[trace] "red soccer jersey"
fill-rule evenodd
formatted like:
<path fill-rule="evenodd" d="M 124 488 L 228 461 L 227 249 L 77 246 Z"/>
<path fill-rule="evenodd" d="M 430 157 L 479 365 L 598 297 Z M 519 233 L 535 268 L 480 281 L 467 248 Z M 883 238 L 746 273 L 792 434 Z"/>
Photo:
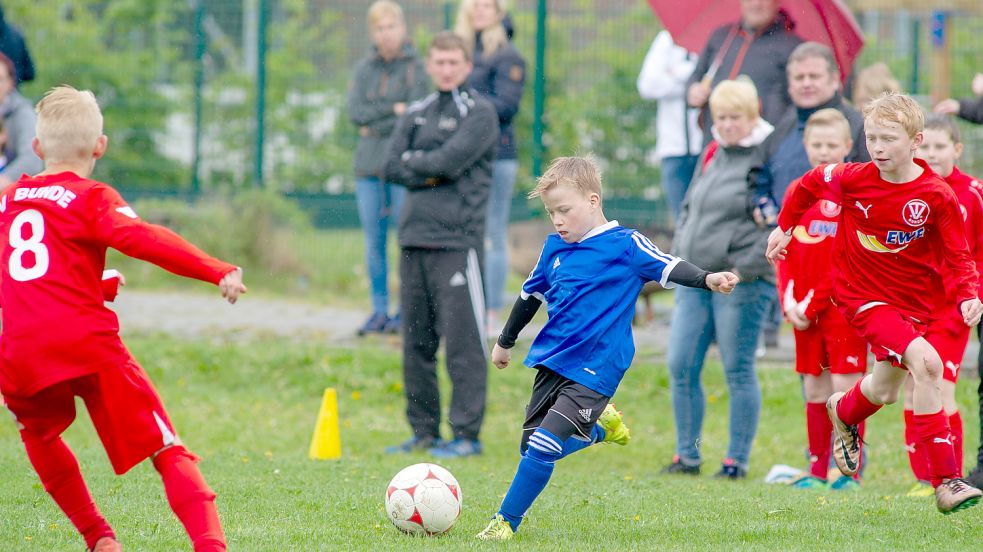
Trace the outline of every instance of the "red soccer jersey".
<path fill-rule="evenodd" d="M 141 221 L 112 186 L 68 173 L 22 178 L 0 194 L 0 303 L 2 307 L 2 333 L 0 337 L 0 391 L 7 395 L 29 396 L 48 386 L 124 362 L 129 357 L 118 335 L 119 324 L 115 313 L 104 306 L 102 280 L 107 247 L 112 247 L 127 255 L 148 261 L 179 275 L 215 283 L 236 267 L 208 256 L 170 230 Z"/>
<path fill-rule="evenodd" d="M 968 247 L 978 272 L 983 273 L 983 198 L 980 194 L 979 189 L 980 185 L 979 181 L 961 172 L 955 166 L 949 176 L 944 179 L 954 191 L 958 200 L 964 224 Z M 953 278 L 948 269 L 943 271 L 943 278 L 946 283 L 947 298 L 951 301 L 955 300 L 958 282 L 958 278 Z"/>
<path fill-rule="evenodd" d="M 786 259 L 777 263 L 779 295 L 783 302 L 789 291 L 789 284 L 791 283 L 791 294 L 795 301 L 800 303 L 811 293 L 811 297 L 804 313 L 806 318 L 813 320 L 828 307 L 832 306 L 832 283 L 829 276 L 834 242 L 839 224 L 841 206 L 833 201 L 823 198 L 807 210 L 793 230 L 792 239 L 788 246 Z M 799 186 L 800 179 L 796 179 L 790 185 L 786 193 L 786 203 L 794 190 Z"/>
<path fill-rule="evenodd" d="M 873 162 L 824 165 L 807 172 L 779 215 L 779 226 L 789 228 L 797 224 L 807 210 L 820 199 L 830 199 L 843 206 L 838 246 L 835 250 L 832 270 L 834 297 L 852 316 L 860 307 L 872 303 L 885 303 L 916 319 L 927 322 L 947 301 L 941 273 L 945 263 L 950 268 L 956 294 L 955 309 L 961 301 L 977 297 L 978 275 L 968 249 L 958 201 L 952 189 L 920 159 L 915 159 L 924 172 L 908 183 L 893 183 L 883 180 Z"/>

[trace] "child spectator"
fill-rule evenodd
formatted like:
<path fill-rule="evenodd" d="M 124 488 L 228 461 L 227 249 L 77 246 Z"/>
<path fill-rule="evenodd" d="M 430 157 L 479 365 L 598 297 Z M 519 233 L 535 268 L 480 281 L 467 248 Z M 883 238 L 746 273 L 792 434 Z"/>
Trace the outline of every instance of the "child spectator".
<path fill-rule="evenodd" d="M 808 474 L 792 484 L 798 488 L 826 488 L 833 428 L 826 411 L 826 402 L 832 393 L 850 389 L 866 372 L 867 344 L 835 309 L 829 277 L 834 243 L 838 231 L 841 205 L 831 200 L 822 200 L 810 208 L 794 228 L 786 259 L 777 263 L 779 291 L 785 316 L 794 328 L 796 358 L 795 369 L 802 377 L 806 408 L 806 418 L 810 466 Z M 805 150 L 813 167 L 829 163 L 842 163 L 852 148 L 851 130 L 847 118 L 836 109 L 826 108 L 816 112 L 807 119 L 804 131 Z M 830 487 L 837 490 L 857 488 L 857 479 L 841 476 Z M 790 191 L 799 185 L 798 179 L 790 183 Z M 858 430 L 863 435 L 863 423 Z"/>
<path fill-rule="evenodd" d="M 144 222 L 110 185 L 88 179 L 96 162 L 108 149 L 100 110 L 93 93 L 61 85 L 48 93 L 37 106 L 38 120 L 34 149 L 46 166 L 37 176 L 24 176 L 0 195 L 0 299 L 3 331 L 0 358 L 0 391 L 15 418 L 29 458 L 44 487 L 85 539 L 87 548 L 103 552 L 121 549 L 114 532 L 96 507 L 79 470 L 77 460 L 60 436 L 75 419 L 75 395 L 82 397 L 116 474 L 123 474 L 148 457 L 161 475 L 169 504 L 186 529 L 196 551 L 227 549 L 211 491 L 195 464 L 199 459 L 183 446 L 149 378 L 120 341 L 117 316 L 103 305 L 104 292 L 109 299 L 115 291 L 102 285 L 107 247 L 158 265 L 177 274 L 217 284 L 231 304 L 245 291 L 240 268 L 210 257 L 169 230 Z"/>
<path fill-rule="evenodd" d="M 886 64 L 882 62 L 877 62 L 858 71 L 853 85 L 852 100 L 857 109 L 861 109 L 873 99 L 886 92 L 901 93 L 900 85 Z"/>
<path fill-rule="evenodd" d="M 953 120 L 946 116 L 934 114 L 927 118 L 924 134 L 925 138 L 918 151 L 918 155 L 925 160 L 936 174 L 940 176 L 951 186 L 959 202 L 970 252 L 979 271 L 983 262 L 983 200 L 974 185 L 980 186 L 974 178 L 961 172 L 955 165 L 963 150 L 958 128 Z M 939 353 L 943 365 L 941 386 L 943 408 L 951 429 L 958 473 L 963 473 L 963 424 L 955 399 L 956 384 L 969 336 L 970 330 L 956 309 L 944 308 L 937 315 L 937 322 L 930 327 L 925 337 Z M 904 406 L 905 440 L 911 468 L 917 482 L 908 494 L 914 496 L 929 496 L 933 490 L 929 484 L 927 451 L 918 443 L 912 399 L 913 380 L 910 374 L 906 381 Z M 948 268 L 943 273 L 947 296 L 944 305 L 949 306 L 956 299 L 958 280 Z"/>
<path fill-rule="evenodd" d="M 807 210 L 820 199 L 832 199 L 842 206 L 840 237 L 832 269 L 834 301 L 851 325 L 868 341 L 877 361 L 872 371 L 847 392 L 834 393 L 826 404 L 835 432 L 833 456 L 842 474 L 851 476 L 858 471 L 862 445 L 858 425 L 886 404 L 895 403 L 909 371 L 914 379 L 912 398 L 918 444 L 925 448 L 938 511 L 947 514 L 976 505 L 983 493 L 959 477 L 949 420 L 943 410 L 941 383 L 943 366 L 938 352 L 924 336 L 937 322 L 938 308 L 958 309 L 966 326 L 979 324 L 983 306 L 977 297 L 979 277 L 968 249 L 958 202 L 951 188 L 914 154 L 923 141 L 924 112 L 911 97 L 888 93 L 865 105 L 865 137 L 872 162 L 822 165 L 807 172 L 779 215 L 779 225 L 769 237 L 767 256 L 771 261 L 783 259 L 795 225 Z M 949 265 L 955 305 L 949 301 L 942 277 L 942 263 Z"/>
<path fill-rule="evenodd" d="M 631 326 L 638 292 L 646 281 L 657 281 L 666 288 L 678 284 L 729 294 L 737 284 L 737 276 L 730 272 L 709 273 L 677 257 L 663 253 L 638 231 L 625 228 L 605 218 L 602 209 L 601 172 L 591 157 L 563 157 L 555 159 L 528 197 L 541 197 L 557 233 L 548 236 L 537 264 L 525 283 L 491 355 L 494 365 L 503 370 L 509 363 L 511 350 L 520 331 L 528 324 L 544 300 L 548 306 L 549 320 L 534 341 L 524 365 L 538 370 L 522 428 L 519 468 L 497 514 L 477 537 L 486 540 L 506 540 L 512 537 L 530 506 L 547 485 L 557 460 L 600 441 L 626 444 L 631 436 L 620 415 L 609 402 L 635 354 Z"/>

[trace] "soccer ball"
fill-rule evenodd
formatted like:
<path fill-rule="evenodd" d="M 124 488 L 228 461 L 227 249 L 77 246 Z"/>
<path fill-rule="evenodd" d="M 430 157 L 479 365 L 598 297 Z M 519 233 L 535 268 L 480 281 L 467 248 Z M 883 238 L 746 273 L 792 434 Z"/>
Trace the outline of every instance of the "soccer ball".
<path fill-rule="evenodd" d="M 388 485 L 385 498 L 385 507 L 387 515 L 396 527 L 407 533 L 423 535 L 432 535 L 446 532 L 454 525 L 461 512 L 463 498 L 460 486 L 454 476 L 447 470 L 437 465 L 429 463 L 419 463 L 405 468 L 396 474 Z"/>

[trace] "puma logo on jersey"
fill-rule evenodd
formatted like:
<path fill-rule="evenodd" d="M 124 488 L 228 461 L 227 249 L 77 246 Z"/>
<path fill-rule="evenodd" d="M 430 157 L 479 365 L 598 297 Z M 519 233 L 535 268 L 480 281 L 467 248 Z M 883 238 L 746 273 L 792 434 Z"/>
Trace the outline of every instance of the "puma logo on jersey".
<path fill-rule="evenodd" d="M 66 208 L 77 197 L 75 193 L 58 185 L 47 186 L 28 188 L 19 188 L 15 190 L 14 201 L 20 201 L 28 199 L 46 199 L 55 202 L 59 207 Z"/>
<path fill-rule="evenodd" d="M 581 416 L 585 422 L 590 422 L 591 418 L 592 409 L 590 408 L 586 408 L 588 409 L 581 409 L 578 411 Z"/>
<path fill-rule="evenodd" d="M 947 444 L 951 446 L 953 445 L 952 439 L 954 437 L 951 433 L 945 437 L 947 438 L 939 438 L 937 437 L 933 438 L 933 443 L 938 444 Z"/>
<path fill-rule="evenodd" d="M 870 208 L 871 208 L 873 204 L 868 205 L 865 207 L 858 201 L 855 202 L 855 206 L 857 207 L 864 212 L 865 216 L 865 218 L 869 218 L 869 214 L 868 212 Z"/>
<path fill-rule="evenodd" d="M 856 356 L 851 355 L 846 357 L 845 361 L 855 367 L 859 367 L 859 358 Z"/>
<path fill-rule="evenodd" d="M 135 212 L 129 205 L 125 206 L 119 207 L 114 210 L 132 219 L 137 219 L 138 215 Z"/>

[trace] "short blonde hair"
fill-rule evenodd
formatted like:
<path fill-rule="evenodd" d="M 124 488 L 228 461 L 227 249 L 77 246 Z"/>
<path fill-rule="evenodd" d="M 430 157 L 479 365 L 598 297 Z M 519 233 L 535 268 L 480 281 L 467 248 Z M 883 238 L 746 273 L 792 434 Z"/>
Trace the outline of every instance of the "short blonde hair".
<path fill-rule="evenodd" d="M 757 89 L 751 80 L 746 78 L 739 78 L 735 80 L 723 80 L 714 89 L 709 98 L 711 113 L 723 111 L 745 112 L 752 120 L 760 117 L 760 104 Z"/>
<path fill-rule="evenodd" d="M 815 112 L 807 119 L 804 131 L 804 136 L 807 140 L 811 130 L 819 127 L 830 128 L 837 128 L 840 132 L 841 136 L 845 141 L 852 140 L 852 134 L 849 122 L 845 116 L 838 110 L 834 108 L 825 108 Z"/>
<path fill-rule="evenodd" d="M 925 118 L 923 108 L 913 99 L 907 95 L 890 92 L 886 92 L 871 100 L 862 110 L 865 121 L 869 119 L 877 123 L 897 123 L 907 132 L 909 137 L 913 137 L 924 130 Z"/>
<path fill-rule="evenodd" d="M 90 159 L 99 138 L 103 133 L 103 117 L 97 101 L 93 93 L 88 90 L 78 90 L 66 84 L 49 90 L 36 107 L 37 118 L 36 135 L 44 152 L 46 162 L 68 162 L 86 159 Z"/>
<path fill-rule="evenodd" d="M 602 172 L 592 153 L 584 156 L 566 157 L 558 157 L 552 161 L 544 174 L 537 179 L 537 184 L 527 197 L 531 199 L 538 197 L 548 190 L 560 185 L 570 186 L 580 191 L 586 196 L 595 193 L 602 196 Z"/>
<path fill-rule="evenodd" d="M 508 35 L 502 22 L 507 12 L 506 0 L 494 0 L 498 14 L 498 23 L 481 32 L 482 50 L 483 56 L 491 56 L 500 48 L 508 44 Z M 471 21 L 471 15 L 474 10 L 475 0 L 462 0 L 458 12 L 454 28 L 454 32 L 463 38 L 468 44 L 473 46 L 476 41 L 477 32 L 473 27 Z"/>
<path fill-rule="evenodd" d="M 400 22 L 405 23 L 403 11 L 400 5 L 391 0 L 376 0 L 369 8 L 367 14 L 368 23 L 371 28 L 378 24 L 384 17 L 390 16 Z"/>

